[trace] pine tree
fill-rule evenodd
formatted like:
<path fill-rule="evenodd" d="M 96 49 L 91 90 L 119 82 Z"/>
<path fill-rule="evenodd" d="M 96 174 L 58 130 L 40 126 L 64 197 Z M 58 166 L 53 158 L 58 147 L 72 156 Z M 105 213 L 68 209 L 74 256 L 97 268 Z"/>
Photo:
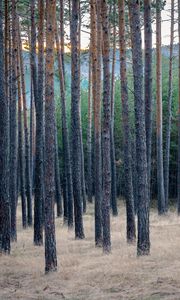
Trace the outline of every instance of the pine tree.
<path fill-rule="evenodd" d="M 145 51 L 145 55 L 144 60 L 145 64 L 144 71 L 144 86 L 145 108 L 145 113 L 146 135 L 146 142 L 147 160 L 148 176 L 148 180 L 149 196 L 150 198 L 150 194 L 151 172 L 151 163 L 152 133 L 152 28 L 151 21 L 152 23 L 151 10 L 151 0 L 144 0 L 144 33 Z"/>
<path fill-rule="evenodd" d="M 169 190 L 169 170 L 170 150 L 171 131 L 172 113 L 172 91 L 173 93 L 172 79 L 173 73 L 172 75 L 173 69 L 172 70 L 173 59 L 173 55 L 174 35 L 174 0 L 172 0 L 171 3 L 171 25 L 170 44 L 170 48 L 169 67 L 169 73 L 168 92 L 168 110 L 166 132 L 165 150 L 164 163 L 164 176 L 165 196 L 165 208 L 166 212 L 168 210 Z"/>
<path fill-rule="evenodd" d="M 5 96 L 5 78 L 4 61 L 3 24 L 3 10 L 2 1 L 0 1 L 0 163 L 1 161 L 0 170 L 0 253 L 5 253 L 10 254 L 10 213 L 9 192 L 9 135 L 8 112 L 8 102 Z"/>
<path fill-rule="evenodd" d="M 101 0 L 101 7 L 102 29 L 102 45 L 103 67 L 103 129 L 102 133 L 103 143 L 103 185 L 102 208 L 102 216 L 103 238 L 103 251 L 108 254 L 111 250 L 111 244 L 110 223 L 110 209 L 111 187 L 111 174 L 110 151 L 110 138 L 111 118 L 111 114 L 110 91 L 110 52 L 109 54 L 110 46 L 109 31 L 108 8 L 106 0 Z"/>
<path fill-rule="evenodd" d="M 79 1 L 75 0 L 72 0 L 71 25 L 71 79 L 72 77 L 71 84 L 71 127 L 72 149 L 72 163 L 73 185 L 74 202 L 75 220 L 75 237 L 80 239 L 84 238 L 83 219 L 82 194 L 82 168 L 81 145 L 81 129 L 80 106 L 80 83 L 79 62 L 80 64 L 78 45 L 78 35 L 79 29 L 78 31 L 79 17 Z"/>
<path fill-rule="evenodd" d="M 121 90 L 122 112 L 122 117 L 124 137 L 124 166 L 125 180 L 126 184 L 125 187 L 126 209 L 127 219 L 127 241 L 131 243 L 135 240 L 136 236 L 135 227 L 134 204 L 133 193 L 132 177 L 131 152 L 131 138 L 130 129 L 129 116 L 128 93 L 128 84 L 127 80 L 126 61 L 126 47 L 125 24 L 125 4 L 124 0 L 119 0 L 119 29 L 120 51 L 120 56 Z"/>
<path fill-rule="evenodd" d="M 45 83 L 45 177 L 45 203 L 44 207 L 45 211 L 44 221 L 45 227 L 45 271 L 46 273 L 57 270 L 56 240 L 55 235 L 54 205 L 55 199 L 55 112 L 54 89 L 54 46 L 55 32 L 56 0 L 46 0 L 46 15 L 47 19 L 46 24 L 46 60 Z"/>
<path fill-rule="evenodd" d="M 134 79 L 134 90 L 135 112 L 135 120 L 136 140 L 136 144 L 137 182 L 138 204 L 138 230 L 137 253 L 139 255 L 148 255 L 150 251 L 149 228 L 149 203 L 148 188 L 147 167 L 146 144 L 145 119 L 145 105 L 143 97 L 143 74 L 142 51 L 141 31 L 140 22 L 140 1 L 132 0 L 128 2 L 130 21 L 131 38 L 132 46 L 133 73 Z"/>
<path fill-rule="evenodd" d="M 165 204 L 164 183 L 163 162 L 163 147 L 162 126 L 162 65 L 161 44 L 161 0 L 157 0 L 156 3 L 156 80 L 157 84 L 156 89 L 156 123 L 157 137 L 156 135 L 157 141 L 157 175 L 158 197 L 158 213 L 160 214 L 164 214 L 165 212 Z"/>
<path fill-rule="evenodd" d="M 35 170 L 35 179 L 34 202 L 34 245 L 43 245 L 43 217 L 44 187 L 44 129 L 44 99 L 43 95 L 44 81 L 44 16 L 45 18 L 44 1 L 40 0 L 38 2 L 38 11 L 39 15 L 38 28 L 38 97 L 35 102 L 36 106 L 36 147 Z M 32 75 L 36 73 L 36 69 L 32 68 Z M 32 15 L 32 21 L 32 27 L 34 23 L 34 16 Z M 32 6 L 32 14 L 35 9 Z M 35 58 L 31 58 L 32 64 Z M 30 50 L 33 51 L 33 48 Z"/>

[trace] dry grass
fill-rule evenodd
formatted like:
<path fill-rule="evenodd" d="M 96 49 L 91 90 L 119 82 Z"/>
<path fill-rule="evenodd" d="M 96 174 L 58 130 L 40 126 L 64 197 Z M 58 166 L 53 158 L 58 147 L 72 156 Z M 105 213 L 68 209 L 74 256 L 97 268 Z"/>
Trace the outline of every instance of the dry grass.
<path fill-rule="evenodd" d="M 86 239 L 82 241 L 74 241 L 74 232 L 68 232 L 66 227 L 63 227 L 62 220 L 56 219 L 56 228 L 58 259 L 58 272 L 44 276 L 44 247 L 34 247 L 32 241 L 33 233 L 31 228 L 24 232 L 18 222 L 18 242 L 12 245 L 12 252 L 11 256 L 0 256 L 0 300 L 11 299 L 41 299 L 46 300 L 53 299 L 89 300 L 132 299 L 154 300 L 163 299 L 180 299 L 180 220 L 173 211 L 166 217 L 159 218 L 156 212 L 151 211 L 151 253 L 150 257 L 136 258 L 136 246 L 127 246 L 125 236 L 125 211 L 124 207 L 120 207 L 120 213 L 118 217 L 112 219 L 112 253 L 108 256 L 102 254 L 102 249 L 96 249 L 94 246 L 94 232 L 93 207 L 90 206 L 87 214 L 84 218 Z"/>

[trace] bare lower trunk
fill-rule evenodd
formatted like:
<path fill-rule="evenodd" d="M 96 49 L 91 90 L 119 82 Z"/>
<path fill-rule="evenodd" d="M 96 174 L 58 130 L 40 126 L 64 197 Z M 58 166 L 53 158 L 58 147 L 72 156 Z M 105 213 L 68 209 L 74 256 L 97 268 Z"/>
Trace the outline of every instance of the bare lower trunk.
<path fill-rule="evenodd" d="M 161 44 L 161 2 L 162 1 L 158 0 L 156 2 L 156 55 L 157 59 L 156 64 L 156 80 L 157 84 L 156 91 L 156 99 L 157 103 L 156 108 L 156 125 L 157 133 L 156 131 L 157 137 L 156 135 L 157 141 L 157 176 L 158 198 L 158 212 L 160 215 L 165 213 L 165 204 L 164 183 L 163 161 L 163 151 L 162 120 L 162 65 Z"/>
<path fill-rule="evenodd" d="M 103 251 L 108 254 L 111 250 L 111 245 L 110 222 L 110 209 L 111 187 L 111 175 L 110 152 L 110 139 L 111 117 L 110 90 L 110 58 L 109 51 L 110 47 L 109 34 L 108 9 L 106 1 L 101 0 L 101 6 L 102 28 L 102 43 L 103 65 L 103 130 L 102 134 L 103 142 L 103 187 L 102 210 L 102 216 L 103 238 Z"/>
<path fill-rule="evenodd" d="M 124 136 L 124 158 L 125 192 L 126 203 L 127 225 L 127 241 L 131 243 L 135 241 L 136 237 L 135 227 L 134 204 L 133 190 L 132 177 L 132 172 L 131 141 L 131 136 L 129 118 L 128 90 L 127 74 L 126 69 L 126 57 L 125 22 L 125 4 L 124 0 L 119 0 L 119 22 L 120 54 L 120 63 L 121 85 L 121 90 L 122 112 L 122 117 Z"/>
<path fill-rule="evenodd" d="M 143 97 L 143 73 L 142 50 L 141 32 L 140 25 L 140 1 L 132 0 L 127 2 L 129 7 L 130 25 L 131 33 L 133 66 L 134 86 L 135 115 L 136 142 L 137 185 L 138 203 L 138 230 L 137 253 L 139 255 L 148 255 L 150 251 L 149 228 L 149 203 L 148 188 L 147 167 L 146 144 L 145 117 L 145 105 Z"/>
<path fill-rule="evenodd" d="M 168 106 L 166 126 L 166 136 L 165 147 L 164 166 L 164 179 L 165 199 L 165 210 L 168 211 L 169 197 L 169 170 L 170 150 L 171 131 L 172 113 L 172 96 L 173 88 L 172 83 L 173 77 L 172 79 L 173 73 L 172 75 L 173 54 L 174 34 L 174 0 L 172 0 L 171 3 L 171 31 L 170 40 L 171 38 L 170 44 L 170 48 L 169 67 L 169 74 L 168 93 Z"/>

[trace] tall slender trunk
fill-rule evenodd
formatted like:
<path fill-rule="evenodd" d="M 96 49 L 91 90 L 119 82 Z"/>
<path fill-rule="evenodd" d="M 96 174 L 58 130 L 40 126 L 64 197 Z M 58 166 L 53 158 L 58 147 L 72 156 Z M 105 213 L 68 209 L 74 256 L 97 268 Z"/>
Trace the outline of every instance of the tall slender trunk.
<path fill-rule="evenodd" d="M 54 205 L 55 199 L 55 112 L 54 89 L 54 42 L 56 7 L 56 0 L 46 0 L 46 16 L 47 20 L 46 25 L 46 69 L 45 73 L 46 77 L 45 92 L 45 271 L 46 273 L 57 270 L 56 240 L 55 235 Z"/>
<path fill-rule="evenodd" d="M 17 240 L 16 220 L 16 216 L 17 184 L 17 114 L 16 110 L 17 96 L 17 72 L 16 68 L 17 62 L 17 56 L 16 54 L 18 49 L 17 46 L 17 39 L 16 16 L 16 1 L 12 0 L 12 62 L 11 60 L 12 68 L 12 93 L 10 101 L 10 171 L 11 169 L 10 176 L 10 189 L 9 193 L 10 193 L 11 216 L 11 238 L 12 242 Z"/>
<path fill-rule="evenodd" d="M 64 80 L 65 80 L 65 73 L 64 58 L 64 50 L 65 46 L 64 39 L 64 33 L 65 35 L 64 30 L 64 1 L 62 0 L 58 1 L 60 2 L 60 51 L 61 55 L 62 65 Z"/>
<path fill-rule="evenodd" d="M 21 85 L 22 90 L 23 110 L 24 131 L 25 153 L 25 185 L 27 200 L 27 218 L 28 226 L 32 226 L 32 185 L 31 181 L 30 164 L 30 157 L 29 138 L 29 133 L 27 117 L 27 113 L 26 94 L 25 78 L 24 71 L 24 67 L 22 43 L 21 39 L 20 30 L 19 19 L 18 21 L 18 29 L 19 41 L 18 45 L 19 49 L 20 65 Z"/>
<path fill-rule="evenodd" d="M 8 102 L 6 96 L 5 98 L 6 93 L 5 88 L 5 79 L 4 58 L 4 54 L 3 31 L 3 14 L 2 1 L 0 1 L 0 253 L 5 253 L 10 254 L 10 215 L 9 192 L 9 175 L 8 177 L 9 171 L 9 134 L 8 113 Z"/>
<path fill-rule="evenodd" d="M 110 209 L 111 187 L 111 174 L 110 151 L 110 138 L 111 118 L 111 114 L 110 91 L 110 55 L 109 51 L 110 47 L 109 32 L 108 9 L 106 0 L 101 0 L 101 7 L 102 29 L 102 43 L 103 65 L 103 130 L 102 134 L 103 142 L 103 187 L 102 210 L 102 216 L 103 238 L 103 251 L 108 254 L 111 250 L 111 244 L 110 223 Z"/>
<path fill-rule="evenodd" d="M 179 46 L 179 88 L 178 105 L 178 182 L 177 186 L 178 190 L 178 213 L 180 216 L 180 0 L 178 0 L 178 30 Z"/>
<path fill-rule="evenodd" d="M 17 59 L 17 75 L 18 95 L 18 165 L 19 171 L 20 187 L 20 191 L 22 207 L 22 224 L 23 228 L 27 228 L 27 205 L 26 201 L 25 184 L 25 160 L 23 143 L 24 141 L 24 133 L 22 123 L 22 99 L 21 86 L 20 67 L 20 55 L 19 50 L 18 48 Z M 16 26 L 18 26 L 18 21 L 16 18 Z"/>
<path fill-rule="evenodd" d="M 56 193 L 56 197 L 57 213 L 57 217 L 61 217 L 62 215 L 62 206 L 61 189 L 60 173 L 59 166 L 59 159 L 58 136 L 56 120 L 55 118 L 55 177 Z"/>
<path fill-rule="evenodd" d="M 92 202 L 93 193 L 92 188 L 92 145 L 92 55 L 91 38 L 90 38 L 89 57 L 89 66 L 88 85 L 88 118 L 87 137 L 87 194 L 88 200 L 91 204 Z"/>
<path fill-rule="evenodd" d="M 83 207 L 83 212 L 86 213 L 86 190 L 85 179 L 84 162 L 84 151 L 83 142 L 82 129 L 81 131 L 81 173 L 82 189 Z M 79 0 L 79 16 L 78 33 L 78 43 L 79 59 L 80 63 L 79 64 L 79 78 L 81 78 L 81 5 Z M 80 111 L 80 123 L 82 123 L 81 120 L 81 87 L 80 89 L 80 107 L 79 105 Z"/>
<path fill-rule="evenodd" d="M 144 31 L 145 51 L 145 55 L 144 60 L 145 64 L 144 77 L 144 86 L 145 108 L 145 114 L 146 136 L 146 142 L 147 162 L 148 181 L 149 195 L 149 199 L 150 197 L 151 175 L 151 161 L 152 133 L 152 27 L 151 22 L 152 24 L 151 15 L 151 0 L 144 0 Z"/>
<path fill-rule="evenodd" d="M 165 147 L 164 166 L 164 179 L 165 199 L 165 210 L 168 211 L 169 193 L 169 170 L 170 150 L 171 131 L 172 111 L 172 96 L 173 88 L 172 84 L 173 76 L 172 72 L 173 72 L 172 68 L 173 60 L 173 55 L 174 35 L 174 0 L 172 0 L 171 3 L 171 25 L 170 44 L 170 48 L 169 67 L 169 73 L 168 92 L 168 106 L 166 126 L 166 136 Z"/>
<path fill-rule="evenodd" d="M 93 99 L 94 127 L 94 177 L 95 199 L 95 245 L 101 248 L 102 244 L 102 212 L 101 208 L 102 200 L 102 165 L 101 142 L 101 56 L 102 58 L 101 41 L 102 29 L 100 9 L 100 2 L 96 2 L 96 0 L 91 0 L 91 40 L 92 46 L 91 44 L 92 50 L 92 95 Z"/>
<path fill-rule="evenodd" d="M 117 189 L 116 184 L 117 186 L 116 179 L 116 169 L 115 150 L 114 131 L 114 107 L 115 95 L 114 97 L 115 91 L 115 74 L 116 54 L 116 1 L 114 1 L 113 8 L 113 48 L 112 63 L 111 82 L 111 174 L 112 178 L 111 189 L 111 200 L 112 212 L 114 216 L 118 216 L 117 201 Z"/>
<path fill-rule="evenodd" d="M 72 0 L 71 26 L 71 78 L 72 76 L 71 85 L 71 125 L 72 133 L 71 131 L 72 143 L 72 161 L 73 183 L 74 202 L 75 216 L 75 237 L 81 239 L 85 238 L 84 237 L 83 221 L 82 210 L 82 170 L 81 147 L 81 129 L 80 106 L 80 86 L 79 67 L 80 59 L 79 61 L 78 40 L 78 32 L 79 12 L 78 14 L 79 6 L 79 1 L 75 0 Z"/>
<path fill-rule="evenodd" d="M 134 79 L 134 90 L 135 112 L 135 118 L 136 140 L 136 152 L 137 174 L 137 182 L 138 204 L 138 230 L 137 253 L 139 255 L 148 255 L 150 251 L 149 228 L 149 205 L 148 188 L 147 167 L 146 144 L 145 117 L 145 105 L 143 97 L 143 74 L 142 51 L 141 29 L 140 26 L 140 1 L 134 0 L 128 1 L 130 20 L 131 37 L 132 45 L 133 73 Z"/>
<path fill-rule="evenodd" d="M 125 192 L 126 204 L 127 226 L 127 241 L 131 243 L 136 239 L 135 221 L 134 210 L 133 184 L 132 183 L 132 165 L 131 160 L 132 162 L 131 151 L 131 137 L 129 117 L 128 93 L 127 71 L 126 70 L 126 46 L 125 23 L 125 4 L 124 0 L 119 0 L 119 29 L 120 51 L 120 64 L 121 86 L 121 91 L 122 113 L 122 117 L 124 137 L 124 162 L 125 184 Z"/>
<path fill-rule="evenodd" d="M 62 124 L 63 144 L 63 156 L 65 167 L 65 172 L 67 184 L 67 190 L 68 204 L 67 202 L 68 208 L 68 226 L 71 227 L 73 226 L 73 192 L 72 175 L 71 158 L 69 140 L 69 136 L 67 120 L 66 96 L 65 93 L 65 86 L 64 81 L 65 83 L 64 76 L 63 67 L 61 58 L 62 56 L 60 51 L 58 34 L 57 31 L 57 24 L 56 27 L 55 37 L 56 41 L 56 47 L 58 59 L 58 64 L 60 83 L 61 100 L 62 118 Z"/>
<path fill-rule="evenodd" d="M 35 179 L 34 202 L 34 245 L 43 245 L 43 217 L 44 211 L 43 213 L 44 193 L 44 99 L 43 95 L 44 81 L 44 16 L 45 18 L 44 2 L 43 0 L 39 0 L 38 3 L 39 20 L 38 25 L 38 97 L 35 101 L 36 107 L 36 147 L 35 170 Z M 32 74 L 37 72 L 32 68 Z M 34 85 L 35 78 L 33 82 Z"/>
<path fill-rule="evenodd" d="M 57 217 L 61 217 L 62 215 L 62 203 L 61 190 L 60 173 L 59 159 L 58 148 L 58 138 L 57 129 L 56 118 L 55 120 L 55 177 L 56 193 L 56 197 L 57 213 Z"/>
<path fill-rule="evenodd" d="M 35 106 L 38 98 L 38 93 L 37 78 L 37 74 L 36 57 L 36 32 L 35 15 L 35 0 L 31 0 L 30 5 L 31 3 L 31 38 L 30 51 L 31 69 L 31 74 L 33 82 L 33 89 Z"/>
<path fill-rule="evenodd" d="M 156 92 L 156 131 L 157 137 L 156 135 L 157 141 L 157 174 L 158 196 L 158 212 L 160 215 L 165 213 L 165 204 L 164 183 L 163 162 L 163 147 L 162 126 L 162 65 L 161 44 L 161 0 L 157 0 L 156 3 L 156 83 L 157 81 Z"/>

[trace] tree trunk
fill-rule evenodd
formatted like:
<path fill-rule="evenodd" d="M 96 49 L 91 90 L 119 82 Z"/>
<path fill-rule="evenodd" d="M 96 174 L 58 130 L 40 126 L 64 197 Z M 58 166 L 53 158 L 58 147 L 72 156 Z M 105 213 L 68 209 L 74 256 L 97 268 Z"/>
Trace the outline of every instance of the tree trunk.
<path fill-rule="evenodd" d="M 157 0 L 156 3 L 156 80 L 157 84 L 156 91 L 156 114 L 157 146 L 157 175 L 158 197 L 158 212 L 160 215 L 165 213 L 165 204 L 164 183 L 163 162 L 163 153 L 162 120 L 162 65 L 161 44 L 161 0 Z"/>
<path fill-rule="evenodd" d="M 44 211 L 43 213 L 44 193 L 44 100 L 43 96 L 44 80 L 44 19 L 45 15 L 44 6 L 44 0 L 39 0 L 38 3 L 39 20 L 38 25 L 38 98 L 34 98 L 36 107 L 36 146 L 35 169 L 35 179 L 34 202 L 34 244 L 39 246 L 43 244 L 43 217 Z M 32 67 L 32 76 L 35 71 Z M 34 79 L 33 82 L 34 85 Z"/>
<path fill-rule="evenodd" d="M 142 51 L 141 31 L 140 24 L 140 1 L 134 0 L 128 1 L 130 20 L 131 37 L 132 45 L 133 73 L 134 79 L 134 90 L 135 112 L 136 143 L 136 152 L 137 174 L 137 182 L 138 204 L 138 230 L 137 255 L 148 255 L 150 251 L 149 228 L 149 203 L 148 190 L 147 167 L 146 144 L 145 117 L 145 105 L 143 97 L 143 74 Z"/>
<path fill-rule="evenodd" d="M 101 59 L 102 55 L 101 44 L 102 26 L 101 22 L 100 13 L 100 3 L 95 1 L 96 0 L 91 0 L 91 30 L 92 64 L 92 94 L 93 98 L 94 128 L 94 178 L 95 200 L 95 245 L 101 248 L 102 244 L 102 212 L 101 208 L 102 200 L 102 166 L 101 143 Z"/>
<path fill-rule="evenodd" d="M 25 183 L 25 170 L 24 151 L 23 143 L 24 139 L 24 133 L 22 125 L 22 98 L 21 87 L 20 68 L 20 55 L 19 50 L 18 48 L 17 57 L 17 74 L 18 94 L 18 165 L 19 171 L 20 187 L 20 191 L 22 207 L 22 225 L 24 229 L 27 227 L 27 206 L 26 202 Z M 18 29 L 18 21 L 16 18 L 16 25 Z M 17 38 L 18 40 L 18 35 Z"/>
<path fill-rule="evenodd" d="M 46 273 L 57 270 L 56 240 L 55 235 L 54 205 L 55 199 L 55 112 L 54 89 L 54 42 L 56 7 L 56 0 L 46 0 L 46 15 L 47 19 L 46 26 L 46 69 L 45 73 L 46 77 L 45 92 L 45 177 L 45 241 L 45 271 Z"/>
<path fill-rule="evenodd" d="M 111 187 L 111 174 L 110 151 L 110 138 L 111 118 L 111 114 L 110 91 L 110 58 L 109 51 L 110 47 L 109 32 L 108 9 L 106 0 L 101 0 L 101 6 L 102 28 L 102 43 L 103 65 L 103 131 L 102 135 L 103 141 L 103 187 L 102 210 L 102 216 L 103 238 L 103 251 L 108 254 L 111 250 L 111 244 L 110 223 L 110 209 Z"/>
<path fill-rule="evenodd" d="M 132 159 L 131 154 L 131 136 L 129 118 L 128 92 L 128 87 L 126 67 L 126 47 L 125 24 L 125 5 L 124 0 L 119 0 L 119 28 L 120 50 L 120 64 L 121 86 L 121 91 L 122 113 L 122 117 L 124 137 L 124 163 L 125 185 L 126 211 L 127 219 L 127 242 L 131 243 L 135 241 L 136 237 L 134 207 L 133 187 L 132 180 L 132 162 L 131 164 Z"/>
<path fill-rule="evenodd" d="M 180 215 L 180 0 L 178 0 L 178 30 L 179 46 L 179 88 L 178 107 L 178 182 L 177 186 L 178 190 L 178 215 Z"/>
<path fill-rule="evenodd" d="M 146 136 L 146 141 L 147 163 L 148 181 L 149 195 L 149 199 L 150 201 L 150 197 L 151 175 L 151 147 L 152 141 L 151 143 L 152 137 L 152 28 L 151 21 L 152 23 L 151 14 L 151 0 L 144 0 L 144 31 L 145 51 L 145 55 L 144 59 L 145 63 L 144 77 L 144 86 L 145 108 L 145 114 Z"/>
<path fill-rule="evenodd" d="M 58 145 L 58 143 L 57 126 L 56 121 L 55 119 L 55 177 L 56 193 L 55 192 L 56 196 L 57 213 L 57 217 L 61 217 L 62 215 L 62 205 L 61 188 L 60 176 L 59 163 Z"/>
<path fill-rule="evenodd" d="M 68 211 L 67 215 L 68 223 L 69 228 L 73 226 L 73 190 L 72 177 L 71 158 L 69 140 L 69 136 L 67 120 L 66 96 L 65 93 L 65 86 L 64 81 L 65 83 L 64 76 L 63 67 L 61 58 L 62 56 L 60 51 L 58 34 L 57 31 L 57 24 L 56 26 L 56 30 L 55 34 L 56 42 L 56 47 L 58 59 L 58 64 L 60 83 L 61 100 L 62 118 L 62 124 L 63 144 L 63 155 L 65 171 L 67 192 L 68 201 L 67 205 L 68 207 Z"/>
<path fill-rule="evenodd" d="M 89 69 L 88 92 L 88 118 L 87 137 L 87 194 L 88 200 L 91 204 L 92 202 L 93 193 L 92 188 L 92 152 L 92 55 L 91 38 L 90 38 L 89 57 Z"/>
<path fill-rule="evenodd" d="M 10 100 L 10 155 L 10 171 L 11 169 L 9 181 L 10 179 L 10 187 L 9 192 L 10 196 L 11 214 L 11 238 L 12 242 L 17 240 L 16 221 L 16 213 L 17 191 L 17 114 L 16 110 L 17 96 L 17 72 L 16 68 L 17 64 L 17 39 L 16 16 L 16 1 L 12 0 L 12 63 L 11 61 L 12 67 L 12 94 Z"/>
<path fill-rule="evenodd" d="M 84 239 L 83 219 L 82 212 L 82 170 L 81 147 L 81 129 L 80 106 L 80 86 L 79 67 L 80 59 L 79 61 L 78 38 L 78 31 L 79 11 L 78 13 L 79 7 L 79 1 L 75 0 L 72 0 L 71 26 L 71 78 L 72 76 L 71 85 L 71 112 L 72 146 L 72 161 L 73 183 L 74 202 L 75 216 L 75 237 L 80 239 Z"/>
<path fill-rule="evenodd" d="M 20 32 L 20 28 L 19 21 L 18 19 L 18 26 L 19 44 L 18 42 L 20 61 L 20 65 L 21 85 L 22 90 L 23 110 L 24 129 L 25 155 L 25 185 L 27 201 L 27 218 L 28 226 L 32 226 L 32 186 L 31 182 L 30 163 L 30 157 L 29 138 L 29 132 L 27 118 L 27 114 L 26 95 L 25 76 L 24 73 L 24 64 L 22 50 L 23 52 L 22 45 Z"/>
<path fill-rule="evenodd" d="M 168 92 L 168 107 L 166 124 L 166 136 L 165 147 L 164 166 L 164 179 L 165 199 L 165 209 L 166 213 L 168 211 L 169 197 L 169 170 L 170 150 L 171 131 L 172 113 L 172 93 L 173 89 L 172 82 L 173 77 L 172 79 L 173 74 L 172 73 L 173 55 L 174 35 L 174 0 L 172 0 L 171 3 L 171 25 L 170 44 L 170 48 L 169 67 L 169 73 Z"/>
<path fill-rule="evenodd" d="M 114 0 L 113 15 L 113 49 L 112 64 L 111 83 L 111 174 L 112 178 L 111 189 L 111 200 L 112 212 L 114 216 L 117 216 L 118 214 L 117 203 L 117 189 L 116 184 L 117 186 L 116 179 L 116 169 L 115 150 L 114 131 L 114 103 L 115 99 L 114 95 L 115 91 L 115 74 L 116 54 L 116 3 Z"/>
<path fill-rule="evenodd" d="M 5 80 L 4 59 L 4 55 L 3 32 L 3 14 L 2 1 L 0 1 L 0 253 L 5 253 L 10 254 L 10 215 L 9 192 L 9 148 L 9 134 L 8 113 L 8 102 L 5 96 Z"/>

